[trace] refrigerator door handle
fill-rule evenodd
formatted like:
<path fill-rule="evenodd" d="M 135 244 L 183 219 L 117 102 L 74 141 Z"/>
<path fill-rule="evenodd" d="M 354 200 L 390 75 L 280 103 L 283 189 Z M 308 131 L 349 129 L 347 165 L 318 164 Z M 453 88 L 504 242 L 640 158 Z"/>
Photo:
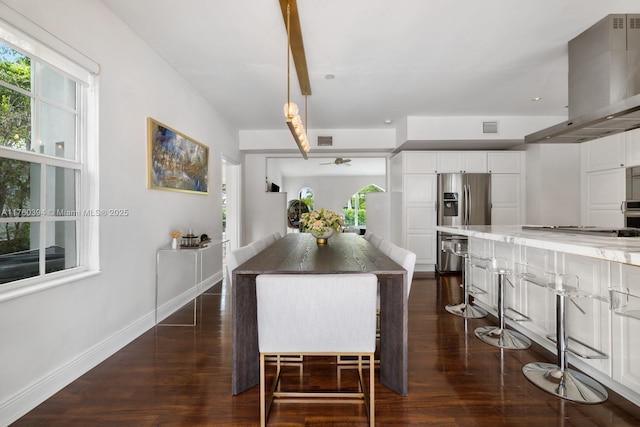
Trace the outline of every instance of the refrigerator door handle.
<path fill-rule="evenodd" d="M 464 224 L 465 225 L 469 225 L 470 213 L 470 189 L 469 185 L 465 184 L 463 188 L 465 200 Z"/>

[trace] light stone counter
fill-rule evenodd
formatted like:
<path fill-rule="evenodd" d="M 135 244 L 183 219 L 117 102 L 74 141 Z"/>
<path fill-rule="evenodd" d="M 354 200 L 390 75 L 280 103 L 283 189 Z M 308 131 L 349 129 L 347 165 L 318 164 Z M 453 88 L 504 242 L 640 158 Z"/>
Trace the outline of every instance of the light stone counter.
<path fill-rule="evenodd" d="M 605 237 L 583 234 L 574 234 L 561 232 L 530 230 L 524 229 L 520 226 L 436 226 L 437 231 L 483 239 L 497 242 L 501 242 L 589 257 L 633 265 L 640 266 L 640 237 Z"/>

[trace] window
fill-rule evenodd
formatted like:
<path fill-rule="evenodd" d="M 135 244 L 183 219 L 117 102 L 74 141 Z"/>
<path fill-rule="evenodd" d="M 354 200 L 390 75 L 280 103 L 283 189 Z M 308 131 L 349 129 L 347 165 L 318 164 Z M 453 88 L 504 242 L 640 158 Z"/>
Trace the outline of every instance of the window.
<path fill-rule="evenodd" d="M 348 200 L 346 205 L 343 210 L 345 221 L 345 226 L 350 226 L 361 227 L 366 226 L 366 210 L 367 206 L 366 201 L 366 197 L 367 193 L 385 191 L 373 184 L 371 184 L 364 187 L 355 194 Z"/>
<path fill-rule="evenodd" d="M 95 252 L 97 246 L 90 247 L 90 240 L 97 232 L 95 222 L 102 212 L 91 208 L 97 202 L 89 195 L 96 184 L 88 179 L 90 159 L 96 149 L 89 144 L 91 132 L 95 132 L 90 119 L 90 108 L 96 108 L 94 80 L 90 73 L 22 33 L 3 24 L 0 28 L 0 183 L 0 293 L 13 282 L 28 283 L 22 279 L 45 279 L 78 273 L 96 265 Z M 45 62 L 39 55 L 47 57 Z"/>
<path fill-rule="evenodd" d="M 299 200 L 303 201 L 308 207 L 309 211 L 313 211 L 314 203 L 314 194 L 313 190 L 309 187 L 304 187 L 300 189 L 299 194 Z"/>

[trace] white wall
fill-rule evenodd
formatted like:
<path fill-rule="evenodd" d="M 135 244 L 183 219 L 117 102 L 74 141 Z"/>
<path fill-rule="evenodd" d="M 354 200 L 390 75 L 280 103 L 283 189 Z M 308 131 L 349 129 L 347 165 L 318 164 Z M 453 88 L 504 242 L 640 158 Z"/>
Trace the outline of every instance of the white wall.
<path fill-rule="evenodd" d="M 101 65 L 102 73 L 99 78 L 100 98 L 99 196 L 101 208 L 126 208 L 130 213 L 128 217 L 102 218 L 100 225 L 100 275 L 13 299 L 0 302 L 0 402 L 0 425 L 7 424 L 153 325 L 155 302 L 155 257 L 157 248 L 169 244 L 169 231 L 176 229 L 206 233 L 214 239 L 221 237 L 221 152 L 228 158 L 241 160 L 237 147 L 237 134 L 209 104 L 131 30 L 116 17 L 98 0 L 43 1 L 39 0 L 3 0 L 8 5 Z M 147 189 L 147 135 L 146 120 L 150 116 L 210 147 L 210 194 L 205 196 Z"/>

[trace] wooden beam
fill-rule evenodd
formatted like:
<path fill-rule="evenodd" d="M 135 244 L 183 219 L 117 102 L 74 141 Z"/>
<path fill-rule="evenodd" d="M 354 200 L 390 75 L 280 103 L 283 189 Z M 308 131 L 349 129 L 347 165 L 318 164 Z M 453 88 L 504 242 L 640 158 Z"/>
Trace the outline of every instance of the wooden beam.
<path fill-rule="evenodd" d="M 296 0 L 279 0 L 280 5 L 282 12 L 286 31 L 287 27 L 287 5 L 290 4 L 290 37 L 291 53 L 299 82 L 302 95 L 311 95 L 311 89 L 302 36 L 297 4 Z"/>

